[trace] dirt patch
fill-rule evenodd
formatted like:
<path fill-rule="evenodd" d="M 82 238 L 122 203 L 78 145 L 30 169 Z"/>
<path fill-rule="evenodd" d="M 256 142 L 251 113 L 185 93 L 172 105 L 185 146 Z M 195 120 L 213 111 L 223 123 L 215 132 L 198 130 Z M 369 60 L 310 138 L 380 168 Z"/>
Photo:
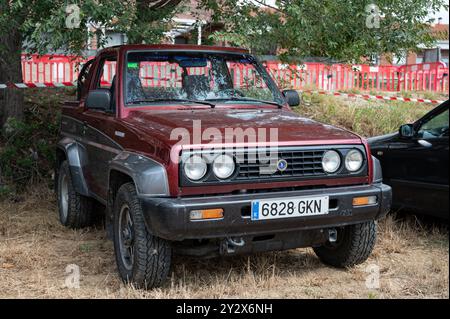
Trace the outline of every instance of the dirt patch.
<path fill-rule="evenodd" d="M 57 217 L 56 204 L 52 194 L 42 188 L 37 192 L 30 192 L 21 203 L 0 202 L 0 298 L 228 298 L 449 298 L 449 245 L 447 228 L 435 227 L 424 227 L 413 219 L 398 221 L 390 217 L 379 223 L 379 236 L 375 251 L 366 263 L 346 270 L 335 269 L 322 264 L 310 249 L 301 249 L 248 256 L 203 260 L 175 257 L 170 279 L 165 287 L 151 291 L 136 290 L 121 283 L 116 272 L 112 243 L 106 239 L 104 229 L 69 230 L 60 225 Z M 72 269 L 70 265 L 77 265 L 80 270 L 80 285 L 79 289 L 66 287 L 66 278 Z M 378 270 L 380 274 L 379 288 L 367 288 L 366 281 L 376 287 L 376 281 L 370 281 Z"/>

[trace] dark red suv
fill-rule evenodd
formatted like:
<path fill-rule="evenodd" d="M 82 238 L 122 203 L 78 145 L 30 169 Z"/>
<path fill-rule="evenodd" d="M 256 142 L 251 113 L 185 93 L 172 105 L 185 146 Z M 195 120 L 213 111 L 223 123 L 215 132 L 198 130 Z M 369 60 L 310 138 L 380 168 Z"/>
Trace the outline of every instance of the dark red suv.
<path fill-rule="evenodd" d="M 338 268 L 364 262 L 373 249 L 376 235 L 376 220 L 388 213 L 391 202 L 391 188 L 383 184 L 379 162 L 372 156 L 365 140 L 351 132 L 299 116 L 289 107 L 299 105 L 299 94 L 291 89 L 281 92 L 262 64 L 245 50 L 224 47 L 160 45 L 127 45 L 103 50 L 92 60 L 85 64 L 79 76 L 77 101 L 67 102 L 63 108 L 57 155 L 57 189 L 60 219 L 65 226 L 76 228 L 90 225 L 94 214 L 106 207 L 106 228 L 113 239 L 119 273 L 124 281 L 133 283 L 137 287 L 149 288 L 161 285 L 169 274 L 172 253 L 203 257 L 288 249 L 312 246 L 321 260 Z"/>

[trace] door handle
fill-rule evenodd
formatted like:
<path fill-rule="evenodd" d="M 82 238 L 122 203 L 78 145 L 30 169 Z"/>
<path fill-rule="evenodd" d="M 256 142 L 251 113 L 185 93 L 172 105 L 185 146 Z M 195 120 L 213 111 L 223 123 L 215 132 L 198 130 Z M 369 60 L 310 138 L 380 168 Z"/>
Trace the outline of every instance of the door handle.
<path fill-rule="evenodd" d="M 85 135 L 87 131 L 88 126 L 86 122 L 83 122 L 82 129 L 82 135 Z"/>
<path fill-rule="evenodd" d="M 421 146 L 429 148 L 430 147 L 432 147 L 432 144 L 429 142 L 425 140 L 421 139 L 420 139 L 417 141 Z"/>

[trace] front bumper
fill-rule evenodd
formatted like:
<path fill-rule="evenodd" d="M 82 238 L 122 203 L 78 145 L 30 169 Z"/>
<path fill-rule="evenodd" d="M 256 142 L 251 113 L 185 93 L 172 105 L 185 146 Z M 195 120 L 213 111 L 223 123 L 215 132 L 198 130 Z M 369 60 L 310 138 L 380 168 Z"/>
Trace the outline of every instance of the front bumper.
<path fill-rule="evenodd" d="M 140 197 L 147 226 L 150 232 L 154 235 L 172 241 L 180 241 L 188 239 L 228 238 L 233 237 L 269 235 L 283 233 L 337 227 L 365 222 L 382 218 L 389 212 L 392 198 L 392 192 L 390 186 L 380 183 L 369 185 L 281 192 L 274 192 L 220 196 L 177 198 L 162 198 Z M 329 214 L 325 215 L 256 221 L 252 221 L 250 215 L 251 200 L 308 196 L 316 196 L 318 195 L 328 195 L 332 204 Z M 190 221 L 190 210 L 222 208 L 224 212 L 224 218 L 217 220 Z M 353 207 L 353 197 L 377 195 L 378 201 L 376 205 Z"/>

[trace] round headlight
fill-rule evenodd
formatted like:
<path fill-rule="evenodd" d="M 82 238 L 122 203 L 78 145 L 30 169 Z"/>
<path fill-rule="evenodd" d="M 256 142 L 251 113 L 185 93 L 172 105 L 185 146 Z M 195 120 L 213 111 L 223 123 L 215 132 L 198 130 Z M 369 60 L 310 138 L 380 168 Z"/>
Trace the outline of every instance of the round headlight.
<path fill-rule="evenodd" d="M 207 169 L 207 165 L 204 159 L 199 155 L 193 155 L 185 162 L 184 167 L 184 171 L 187 177 L 192 180 L 196 181 L 201 179 L 201 178 L 205 176 Z"/>
<path fill-rule="evenodd" d="M 357 171 L 362 167 L 363 163 L 363 157 L 362 153 L 358 150 L 352 150 L 347 153 L 345 160 L 345 167 L 346 167 L 348 171 L 353 172 Z"/>
<path fill-rule="evenodd" d="M 213 171 L 216 176 L 221 179 L 225 179 L 229 177 L 234 173 L 235 169 L 235 163 L 232 157 L 228 155 L 220 155 L 218 156 L 217 156 L 213 163 Z"/>
<path fill-rule="evenodd" d="M 325 152 L 322 159 L 322 166 L 325 172 L 329 173 L 333 173 L 337 171 L 339 168 L 341 164 L 341 158 L 339 154 L 335 151 L 331 150 Z"/>

